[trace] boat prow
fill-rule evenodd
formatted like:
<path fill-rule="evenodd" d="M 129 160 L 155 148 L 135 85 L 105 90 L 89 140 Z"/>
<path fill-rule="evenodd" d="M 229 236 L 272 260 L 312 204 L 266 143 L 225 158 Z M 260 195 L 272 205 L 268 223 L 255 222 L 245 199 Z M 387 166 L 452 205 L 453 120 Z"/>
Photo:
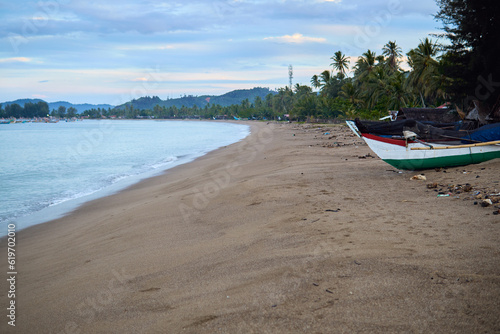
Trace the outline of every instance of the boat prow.
<path fill-rule="evenodd" d="M 470 144 L 462 144 L 459 142 L 455 144 L 431 142 L 426 142 L 413 138 L 394 138 L 391 136 L 385 136 L 377 134 L 361 132 L 353 121 L 347 121 L 348 125 L 355 134 L 362 137 L 372 151 L 384 161 L 396 168 L 400 169 L 413 170 L 459 166 L 479 163 L 493 159 L 500 158 L 500 140 L 496 140 Z"/>

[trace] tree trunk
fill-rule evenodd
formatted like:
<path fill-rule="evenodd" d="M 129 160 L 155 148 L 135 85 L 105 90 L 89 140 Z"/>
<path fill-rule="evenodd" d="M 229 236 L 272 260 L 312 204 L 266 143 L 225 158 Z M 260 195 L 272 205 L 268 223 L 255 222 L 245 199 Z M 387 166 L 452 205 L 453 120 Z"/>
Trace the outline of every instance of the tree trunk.
<path fill-rule="evenodd" d="M 419 91 L 420 96 L 423 108 L 426 108 L 425 101 L 421 91 Z"/>

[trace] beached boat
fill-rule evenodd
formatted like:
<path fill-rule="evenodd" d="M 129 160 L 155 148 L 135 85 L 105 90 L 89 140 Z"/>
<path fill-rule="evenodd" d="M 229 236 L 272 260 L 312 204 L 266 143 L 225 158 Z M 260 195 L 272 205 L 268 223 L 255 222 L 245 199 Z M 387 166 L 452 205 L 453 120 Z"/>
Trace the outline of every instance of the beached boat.
<path fill-rule="evenodd" d="M 354 133 L 365 141 L 372 151 L 384 161 L 396 168 L 411 170 L 458 166 L 479 163 L 500 157 L 500 137 L 496 135 L 500 129 L 500 123 L 496 126 L 488 126 L 485 130 L 478 129 L 461 137 L 451 136 L 444 134 L 441 138 L 420 140 L 414 131 L 405 130 L 399 135 L 389 135 L 381 133 L 369 133 L 359 120 L 355 121 L 347 121 L 348 125 Z M 437 129 L 437 133 L 449 133 L 444 131 Z M 495 140 L 490 140 L 492 135 L 496 136 Z M 487 140 L 476 140 L 487 137 Z M 483 136 L 486 132 L 489 136 Z"/>

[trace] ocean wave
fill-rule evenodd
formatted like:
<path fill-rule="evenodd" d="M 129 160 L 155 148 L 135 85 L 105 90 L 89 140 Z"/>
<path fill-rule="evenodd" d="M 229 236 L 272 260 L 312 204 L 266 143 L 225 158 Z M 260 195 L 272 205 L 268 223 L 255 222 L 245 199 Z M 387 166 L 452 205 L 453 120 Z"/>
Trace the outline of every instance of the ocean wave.
<path fill-rule="evenodd" d="M 157 162 L 152 164 L 150 167 L 153 169 L 156 169 L 163 168 L 173 163 L 174 162 L 179 160 L 179 158 L 175 156 L 170 156 Z"/>

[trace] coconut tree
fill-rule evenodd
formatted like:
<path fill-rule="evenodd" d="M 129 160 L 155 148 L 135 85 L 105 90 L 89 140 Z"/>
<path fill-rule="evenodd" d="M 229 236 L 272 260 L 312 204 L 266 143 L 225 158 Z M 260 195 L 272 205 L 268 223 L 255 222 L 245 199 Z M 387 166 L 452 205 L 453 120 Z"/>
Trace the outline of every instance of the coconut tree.
<path fill-rule="evenodd" d="M 311 87 L 305 85 L 301 85 L 298 83 L 294 85 L 295 96 L 298 100 L 299 99 L 304 96 L 312 94 L 312 91 Z"/>
<path fill-rule="evenodd" d="M 279 88 L 277 94 L 273 96 L 272 103 L 272 107 L 273 111 L 276 115 L 289 114 L 293 105 L 293 93 L 289 86 L 284 87 L 286 88 Z"/>
<path fill-rule="evenodd" d="M 332 91 L 334 80 L 332 76 L 331 77 L 331 72 L 327 70 L 325 70 L 319 75 L 320 91 L 321 95 L 326 96 L 332 95 L 329 92 Z"/>
<path fill-rule="evenodd" d="M 343 79 L 346 75 L 347 70 L 348 72 L 349 67 L 349 63 L 350 57 L 348 57 L 340 52 L 342 51 L 337 51 L 331 59 L 334 61 L 329 65 L 333 66 L 334 69 L 338 71 L 340 79 Z"/>
<path fill-rule="evenodd" d="M 421 41 L 417 48 L 411 50 L 407 53 L 409 65 L 412 69 L 407 79 L 407 88 L 416 90 L 421 100 L 422 106 L 425 107 L 425 98 L 434 97 L 440 92 L 438 76 L 438 61 L 435 59 L 439 51 L 438 44 L 427 38 L 423 41 Z"/>
<path fill-rule="evenodd" d="M 358 117 L 358 110 L 357 110 L 353 107 L 351 107 L 349 108 L 343 112 L 344 117 L 347 119 L 356 119 L 354 118 Z"/>
<path fill-rule="evenodd" d="M 384 55 L 379 55 L 377 56 L 376 57 L 377 65 L 380 65 L 385 63 L 385 59 Z"/>
<path fill-rule="evenodd" d="M 412 94 L 406 89 L 405 84 L 405 79 L 404 74 L 398 71 L 392 74 L 389 79 L 388 84 L 386 87 L 388 94 L 388 99 L 387 110 L 398 110 L 409 105 L 409 102 L 411 99 Z"/>
<path fill-rule="evenodd" d="M 311 83 L 312 87 L 317 89 L 321 87 L 321 83 L 319 78 L 318 75 L 313 75 L 311 79 Z"/>
<path fill-rule="evenodd" d="M 378 100 L 389 93 L 388 87 L 389 77 L 390 77 L 389 70 L 385 67 L 377 66 L 371 73 L 368 78 L 365 86 L 365 90 L 364 94 L 369 108 L 373 108 L 378 102 Z"/>
<path fill-rule="evenodd" d="M 396 41 L 390 41 L 386 44 L 385 44 L 382 50 L 383 51 L 383 55 L 387 57 L 386 60 L 387 64 L 391 71 L 395 71 L 399 69 L 399 65 L 400 61 L 399 60 L 402 56 L 402 50 L 398 45 L 397 47 Z"/>
<path fill-rule="evenodd" d="M 347 100 L 354 106 L 359 103 L 361 102 L 359 85 L 351 80 L 350 80 L 344 84 L 341 89 L 339 93 L 339 96 L 346 99 Z"/>
<path fill-rule="evenodd" d="M 377 66 L 369 77 L 366 87 L 366 99 L 368 103 L 368 107 L 373 109 L 378 106 L 379 116 L 384 112 L 391 110 L 399 110 L 400 108 L 407 107 L 412 99 L 412 94 L 405 88 L 405 74 L 399 71 L 393 72 L 386 66 Z"/>
<path fill-rule="evenodd" d="M 326 70 L 320 74 L 319 80 L 321 87 L 325 87 L 323 86 L 327 85 L 332 82 L 333 79 L 331 75 L 330 71 Z"/>
<path fill-rule="evenodd" d="M 367 77 L 372 72 L 375 67 L 377 59 L 375 52 L 370 51 L 372 50 L 368 50 L 360 56 L 356 62 L 354 75 L 357 80 L 361 81 Z"/>

